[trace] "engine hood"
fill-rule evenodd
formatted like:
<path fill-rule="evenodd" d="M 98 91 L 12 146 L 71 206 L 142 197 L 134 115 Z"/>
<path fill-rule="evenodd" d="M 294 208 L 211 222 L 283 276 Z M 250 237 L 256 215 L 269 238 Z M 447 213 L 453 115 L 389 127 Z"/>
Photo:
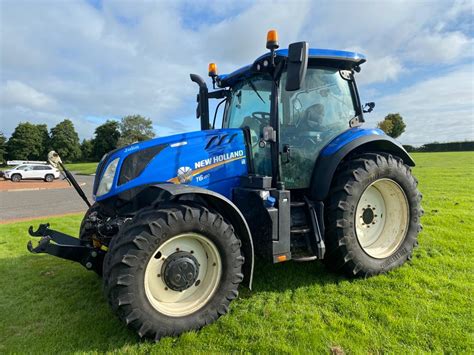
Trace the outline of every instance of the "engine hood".
<path fill-rule="evenodd" d="M 96 172 L 96 178 L 94 183 L 93 196 L 96 201 L 100 201 L 115 196 L 132 189 L 159 183 L 188 184 L 209 189 L 229 197 L 233 186 L 237 186 L 240 176 L 247 174 L 246 146 L 243 131 L 239 129 L 221 129 L 186 133 L 163 137 L 137 143 L 109 152 L 100 162 Z M 99 186 L 108 166 L 117 159 L 118 161 L 110 188 L 107 193 L 98 194 Z"/>

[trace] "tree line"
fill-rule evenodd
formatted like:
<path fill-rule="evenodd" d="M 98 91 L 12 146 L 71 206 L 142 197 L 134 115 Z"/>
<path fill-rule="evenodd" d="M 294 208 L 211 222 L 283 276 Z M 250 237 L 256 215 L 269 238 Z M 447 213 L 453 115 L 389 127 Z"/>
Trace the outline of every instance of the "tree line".
<path fill-rule="evenodd" d="M 474 151 L 474 141 L 462 141 L 460 142 L 454 142 L 440 143 L 436 142 L 425 144 L 421 146 L 417 147 L 410 145 L 404 145 L 404 148 L 409 152 L 443 152 L 466 151 Z"/>
<path fill-rule="evenodd" d="M 46 124 L 34 124 L 27 122 L 22 122 L 17 126 L 8 140 L 4 134 L 0 132 L 0 163 L 9 160 L 46 160 L 49 150 L 55 150 L 65 162 L 92 161 L 99 161 L 104 154 L 114 149 L 137 142 L 153 138 L 155 134 L 153 130 L 151 119 L 136 115 L 124 116 L 120 121 L 109 120 L 96 128 L 92 139 L 84 139 L 81 143 L 72 121 L 67 118 L 49 130 Z"/>

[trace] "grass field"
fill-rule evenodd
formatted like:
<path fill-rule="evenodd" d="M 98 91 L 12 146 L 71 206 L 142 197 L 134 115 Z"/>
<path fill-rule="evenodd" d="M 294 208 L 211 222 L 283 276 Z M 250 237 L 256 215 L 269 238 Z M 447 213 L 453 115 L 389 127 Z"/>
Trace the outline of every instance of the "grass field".
<path fill-rule="evenodd" d="M 386 275 L 366 279 L 350 280 L 327 272 L 320 263 L 287 263 L 272 265 L 257 263 L 254 291 L 241 288 L 240 298 L 233 302 L 230 313 L 198 332 L 190 332 L 176 338 L 166 338 L 158 343 L 140 342 L 134 334 L 125 329 L 112 313 L 102 295 L 100 279 L 80 266 L 48 256 L 33 256 L 26 251 L 28 223 L 0 225 L 0 352 L 125 352 L 223 352 L 327 352 L 366 353 L 394 352 L 399 353 L 427 352 L 474 353 L 473 295 L 474 273 L 473 251 L 474 201 L 474 153 L 421 153 L 414 156 L 419 166 L 415 169 L 424 197 L 424 230 L 420 236 L 420 244 L 411 263 Z M 82 216 L 50 218 L 53 228 L 76 234 Z"/>
<path fill-rule="evenodd" d="M 95 174 L 98 163 L 96 162 L 89 162 L 87 163 L 70 163 L 65 165 L 67 169 L 73 172 L 81 174 Z"/>

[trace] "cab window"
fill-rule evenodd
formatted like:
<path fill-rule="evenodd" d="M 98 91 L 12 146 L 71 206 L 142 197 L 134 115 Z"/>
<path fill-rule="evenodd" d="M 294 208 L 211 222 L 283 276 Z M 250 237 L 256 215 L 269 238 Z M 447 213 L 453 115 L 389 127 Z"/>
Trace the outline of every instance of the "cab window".
<path fill-rule="evenodd" d="M 226 119 L 224 126 L 231 128 L 245 128 L 249 129 L 251 138 L 251 152 L 253 160 L 255 172 L 261 175 L 271 175 L 271 170 L 270 149 L 269 145 L 263 148 L 259 146 L 259 142 L 262 135 L 263 127 L 270 124 L 271 78 L 268 76 L 255 76 L 241 82 L 232 88 L 232 93 L 227 111 Z"/>
<path fill-rule="evenodd" d="M 279 115 L 281 132 L 280 139 L 280 152 L 291 151 L 289 155 L 281 154 L 282 178 L 288 188 L 309 188 L 313 168 L 320 151 L 335 137 L 349 128 L 349 123 L 356 113 L 350 81 L 345 80 L 337 68 L 311 67 L 307 71 L 304 83 L 300 90 L 289 92 L 284 89 L 286 84 L 286 73 L 282 74 L 280 89 L 280 98 Z"/>

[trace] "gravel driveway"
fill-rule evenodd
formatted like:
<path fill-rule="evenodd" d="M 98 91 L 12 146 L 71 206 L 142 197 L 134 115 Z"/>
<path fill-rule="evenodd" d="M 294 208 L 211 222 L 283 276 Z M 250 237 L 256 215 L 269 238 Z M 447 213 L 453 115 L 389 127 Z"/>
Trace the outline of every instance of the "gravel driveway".
<path fill-rule="evenodd" d="M 45 190 L 22 191 L 20 190 L 6 190 L 0 191 L 0 222 L 7 222 L 11 220 L 30 218 L 86 211 L 87 207 L 84 202 L 73 188 L 65 188 L 60 184 L 56 184 L 57 188 L 49 188 Z M 74 175 L 92 204 L 92 189 L 94 177 L 92 176 Z M 46 186 L 54 186 L 47 183 L 42 183 Z"/>

